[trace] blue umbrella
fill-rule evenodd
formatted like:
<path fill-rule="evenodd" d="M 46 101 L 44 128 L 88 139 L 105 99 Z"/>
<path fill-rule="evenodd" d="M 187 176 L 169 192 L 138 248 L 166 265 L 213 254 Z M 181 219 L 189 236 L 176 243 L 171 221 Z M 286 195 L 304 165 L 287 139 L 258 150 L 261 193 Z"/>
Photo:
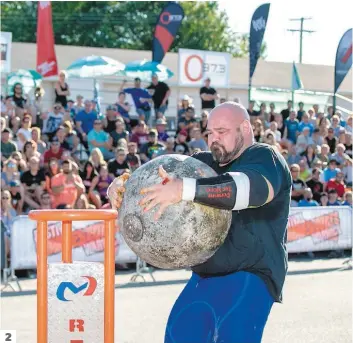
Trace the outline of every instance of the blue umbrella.
<path fill-rule="evenodd" d="M 72 77 L 85 78 L 97 78 L 97 77 L 113 75 L 120 72 L 124 70 L 125 66 L 124 64 L 111 58 L 103 56 L 96 56 L 92 55 L 92 56 L 83 57 L 75 61 L 66 69 L 68 76 Z"/>
<path fill-rule="evenodd" d="M 11 72 L 7 77 L 7 89 L 11 90 L 13 86 L 17 83 L 19 83 L 23 86 L 24 93 L 28 93 L 31 89 L 40 85 L 42 81 L 42 75 L 37 72 L 38 71 L 32 70 L 30 70 L 20 69 L 15 72 Z"/>
<path fill-rule="evenodd" d="M 144 60 L 134 61 L 127 64 L 126 65 L 124 70 L 124 74 L 129 77 L 133 78 L 138 77 L 144 81 L 150 81 L 153 73 L 157 75 L 160 81 L 166 80 L 170 78 L 174 75 L 167 67 L 157 62 Z"/>

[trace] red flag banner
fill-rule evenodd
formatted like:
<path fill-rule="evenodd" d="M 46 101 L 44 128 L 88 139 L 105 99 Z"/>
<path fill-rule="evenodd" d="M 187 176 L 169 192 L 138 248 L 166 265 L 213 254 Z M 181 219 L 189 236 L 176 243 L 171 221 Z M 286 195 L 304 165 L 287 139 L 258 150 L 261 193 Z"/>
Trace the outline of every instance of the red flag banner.
<path fill-rule="evenodd" d="M 37 32 L 37 65 L 36 69 L 43 77 L 56 76 L 58 73 L 58 68 L 54 44 L 54 36 L 52 22 L 52 16 L 51 1 L 39 1 L 38 4 Z"/>

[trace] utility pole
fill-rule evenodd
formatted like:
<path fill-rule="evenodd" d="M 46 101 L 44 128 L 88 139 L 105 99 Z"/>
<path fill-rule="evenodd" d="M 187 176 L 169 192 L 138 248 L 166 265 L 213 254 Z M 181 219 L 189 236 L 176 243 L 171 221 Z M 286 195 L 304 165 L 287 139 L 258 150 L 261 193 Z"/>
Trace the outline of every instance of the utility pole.
<path fill-rule="evenodd" d="M 289 19 L 291 20 L 289 21 L 300 21 L 300 29 L 294 30 L 296 29 L 289 29 L 286 31 L 295 32 L 299 32 L 300 34 L 300 50 L 299 59 L 299 63 L 302 63 L 303 49 L 303 33 L 312 33 L 316 31 L 308 30 L 304 30 L 304 21 L 313 19 L 310 17 L 305 17 L 307 18 L 302 17 L 300 18 Z"/>

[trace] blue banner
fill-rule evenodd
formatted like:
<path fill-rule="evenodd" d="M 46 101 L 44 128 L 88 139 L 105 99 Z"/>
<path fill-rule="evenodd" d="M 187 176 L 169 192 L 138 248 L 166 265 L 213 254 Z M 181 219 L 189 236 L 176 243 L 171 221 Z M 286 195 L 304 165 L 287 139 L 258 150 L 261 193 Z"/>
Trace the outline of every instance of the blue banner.
<path fill-rule="evenodd" d="M 340 41 L 337 49 L 335 65 L 334 88 L 334 93 L 336 93 L 342 82 L 349 71 L 352 65 L 352 29 L 345 32 Z"/>
<path fill-rule="evenodd" d="M 165 55 L 168 51 L 173 42 L 178 31 L 181 25 L 182 21 L 184 17 L 184 12 L 181 6 L 177 3 L 171 2 L 165 7 L 158 18 L 158 20 L 155 29 L 152 46 L 152 60 L 155 62 L 161 63 Z"/>
<path fill-rule="evenodd" d="M 254 13 L 251 22 L 250 32 L 249 55 L 250 53 L 249 60 L 250 66 L 249 71 L 250 69 L 249 80 L 249 85 L 251 85 L 251 80 L 253 75 L 260 55 L 261 47 L 266 27 L 270 7 L 270 3 L 266 3 L 257 8 Z"/>

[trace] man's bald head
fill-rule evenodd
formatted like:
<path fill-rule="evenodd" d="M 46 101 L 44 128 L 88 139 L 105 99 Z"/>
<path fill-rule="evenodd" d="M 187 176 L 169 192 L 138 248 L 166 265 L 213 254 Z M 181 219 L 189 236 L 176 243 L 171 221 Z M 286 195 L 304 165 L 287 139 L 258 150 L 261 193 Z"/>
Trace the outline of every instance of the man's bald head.
<path fill-rule="evenodd" d="M 214 108 L 210 114 L 207 127 L 208 131 L 208 143 L 214 158 L 217 161 L 221 164 L 226 164 L 238 157 L 244 149 L 253 144 L 253 133 L 249 116 L 246 109 L 241 104 L 233 102 L 226 102 Z"/>

